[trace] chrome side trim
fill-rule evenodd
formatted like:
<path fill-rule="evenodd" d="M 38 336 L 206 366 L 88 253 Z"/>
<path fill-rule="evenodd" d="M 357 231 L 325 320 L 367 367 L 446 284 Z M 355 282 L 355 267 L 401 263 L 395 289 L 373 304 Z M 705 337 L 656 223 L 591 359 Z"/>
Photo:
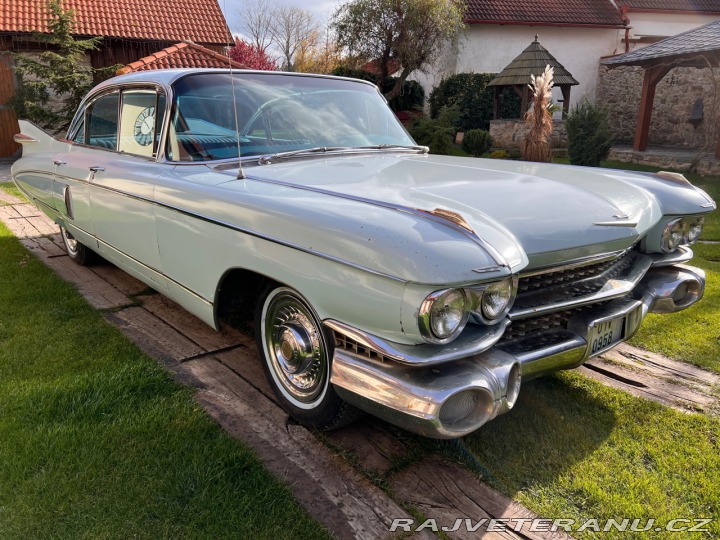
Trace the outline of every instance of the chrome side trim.
<path fill-rule="evenodd" d="M 246 179 L 254 181 L 287 187 L 293 189 L 297 189 L 358 202 L 405 213 L 437 223 L 460 233 L 484 249 L 497 265 L 501 267 L 510 268 L 509 264 L 496 249 L 474 232 L 445 217 L 426 210 L 412 208 L 401 205 L 388 203 L 381 201 L 337 192 L 325 189 L 255 176 L 247 175 Z"/>
<path fill-rule="evenodd" d="M 332 330 L 344 335 L 360 344 L 400 363 L 415 366 L 427 366 L 440 364 L 457 360 L 478 354 L 489 349 L 498 342 L 510 321 L 505 319 L 496 325 L 487 327 L 476 325 L 467 326 L 463 332 L 449 345 L 434 345 L 430 344 L 416 345 L 399 344 L 387 341 L 333 319 L 327 319 L 322 322 Z"/>
<path fill-rule="evenodd" d="M 576 307 L 580 307 L 615 298 L 625 295 L 635 288 L 635 287 L 645 275 L 652 265 L 652 260 L 649 256 L 641 254 L 628 275 L 622 279 L 611 279 L 603 286 L 601 290 L 593 294 L 551 304 L 522 309 L 514 309 L 510 311 L 509 316 L 511 320 L 517 320 Z"/>

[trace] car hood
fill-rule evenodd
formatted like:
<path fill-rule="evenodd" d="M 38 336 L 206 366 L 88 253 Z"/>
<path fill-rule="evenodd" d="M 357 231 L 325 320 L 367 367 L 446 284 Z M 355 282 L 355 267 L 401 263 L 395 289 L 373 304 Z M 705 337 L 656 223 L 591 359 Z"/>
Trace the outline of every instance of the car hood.
<path fill-rule="evenodd" d="M 532 266 L 553 262 L 553 254 L 563 251 L 565 260 L 630 246 L 660 218 L 662 210 L 657 200 L 649 191 L 628 181 L 633 173 L 576 167 L 495 160 L 469 159 L 430 155 L 345 156 L 317 159 L 292 160 L 246 170 L 250 180 L 277 182 L 370 204 L 393 205 L 398 211 L 446 209 L 461 214 L 478 236 L 499 251 L 512 267 L 525 261 L 523 253 L 527 254 Z"/>

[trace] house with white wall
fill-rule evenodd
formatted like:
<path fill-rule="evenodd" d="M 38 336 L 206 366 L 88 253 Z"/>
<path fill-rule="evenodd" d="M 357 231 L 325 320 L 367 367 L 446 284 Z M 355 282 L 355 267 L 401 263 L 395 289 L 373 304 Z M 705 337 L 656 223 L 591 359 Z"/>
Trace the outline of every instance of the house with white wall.
<path fill-rule="evenodd" d="M 447 51 L 442 59 L 426 74 L 416 74 L 415 78 L 424 86 L 427 95 L 445 77 L 457 73 L 469 72 L 482 73 L 498 73 L 528 46 L 538 33 L 541 44 L 581 83 L 572 91 L 571 106 L 586 96 L 594 101 L 598 82 L 598 65 L 601 58 L 623 53 L 702 25 L 720 18 L 720 0 L 467 0 L 467 9 L 465 19 L 466 29 L 457 52 Z M 556 101 L 562 97 L 557 90 Z"/>

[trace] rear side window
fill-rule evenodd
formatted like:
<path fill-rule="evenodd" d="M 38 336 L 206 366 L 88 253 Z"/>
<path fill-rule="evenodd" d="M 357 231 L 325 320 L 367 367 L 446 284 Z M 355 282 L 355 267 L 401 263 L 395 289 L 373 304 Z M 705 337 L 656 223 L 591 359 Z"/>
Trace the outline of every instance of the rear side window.
<path fill-rule="evenodd" d="M 86 115 L 84 139 L 85 144 L 116 151 L 117 143 L 118 117 L 119 94 L 114 93 L 100 97 L 89 106 Z"/>
<path fill-rule="evenodd" d="M 127 90 L 122 93 L 122 102 L 120 118 L 120 126 L 119 151 L 147 157 L 156 156 L 160 129 L 160 124 L 164 107 L 164 97 L 159 97 L 158 93 L 153 90 Z"/>

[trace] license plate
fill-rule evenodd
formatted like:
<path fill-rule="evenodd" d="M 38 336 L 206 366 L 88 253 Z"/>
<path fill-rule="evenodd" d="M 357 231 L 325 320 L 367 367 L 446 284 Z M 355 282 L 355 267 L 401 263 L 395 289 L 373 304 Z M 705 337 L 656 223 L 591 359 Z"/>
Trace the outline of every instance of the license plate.
<path fill-rule="evenodd" d="M 594 355 L 610 347 L 622 339 L 624 332 L 625 317 L 620 317 L 611 320 L 598 323 L 589 328 L 588 340 L 590 351 L 590 355 Z"/>

